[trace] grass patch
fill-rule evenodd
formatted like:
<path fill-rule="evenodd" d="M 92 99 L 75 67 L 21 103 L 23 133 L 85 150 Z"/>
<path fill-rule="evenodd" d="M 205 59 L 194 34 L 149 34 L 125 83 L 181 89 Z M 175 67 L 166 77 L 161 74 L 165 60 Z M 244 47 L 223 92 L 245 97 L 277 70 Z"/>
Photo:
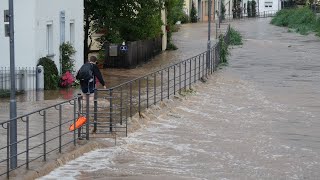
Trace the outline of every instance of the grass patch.
<path fill-rule="evenodd" d="M 230 28 L 230 45 L 241 45 L 243 44 L 242 39 L 242 37 L 240 33 L 234 29 L 232 28 Z"/>
<path fill-rule="evenodd" d="M 320 36 L 320 18 L 317 18 L 315 14 L 308 8 L 304 7 L 305 8 L 284 9 L 277 12 L 276 16 L 271 20 L 271 24 L 278 26 L 289 27 L 287 28 L 293 29 L 298 33 L 305 35 L 309 34 L 311 32 L 315 32 L 317 36 Z"/>

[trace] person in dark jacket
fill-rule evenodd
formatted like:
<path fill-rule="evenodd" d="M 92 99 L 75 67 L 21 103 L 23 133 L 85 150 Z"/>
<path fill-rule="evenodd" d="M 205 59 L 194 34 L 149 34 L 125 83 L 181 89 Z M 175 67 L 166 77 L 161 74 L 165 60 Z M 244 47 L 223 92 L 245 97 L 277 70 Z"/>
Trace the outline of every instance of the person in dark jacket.
<path fill-rule="evenodd" d="M 92 66 L 91 69 L 93 74 L 93 78 L 92 79 L 88 81 L 82 80 L 80 80 L 80 84 L 82 92 L 85 94 L 87 94 L 89 92 L 90 94 L 94 93 L 94 90 L 96 86 L 96 79 L 98 79 L 98 80 L 103 87 L 105 89 L 106 89 L 105 82 L 97 65 L 97 58 L 95 56 L 91 56 L 88 63 Z M 78 77 L 79 73 L 79 71 L 77 75 Z"/>

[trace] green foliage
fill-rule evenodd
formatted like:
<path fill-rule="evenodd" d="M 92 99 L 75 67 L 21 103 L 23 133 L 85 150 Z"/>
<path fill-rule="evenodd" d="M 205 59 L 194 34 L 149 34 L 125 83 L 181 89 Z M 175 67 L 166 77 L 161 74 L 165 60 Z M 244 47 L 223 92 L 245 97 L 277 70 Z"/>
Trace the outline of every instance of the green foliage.
<path fill-rule="evenodd" d="M 278 12 L 277 13 L 275 17 L 271 20 L 271 24 L 273 24 L 277 26 L 281 26 L 288 27 L 291 29 L 295 29 L 295 31 L 301 34 L 305 35 L 312 31 L 316 32 L 317 35 L 320 35 L 320 21 L 319 17 L 317 20 L 316 16 L 310 9 L 306 8 L 297 8 L 293 9 L 284 9 Z"/>
<path fill-rule="evenodd" d="M 225 43 L 223 35 L 220 35 L 219 38 L 220 51 L 220 55 L 221 63 L 226 64 L 228 64 L 227 57 L 229 54 L 229 52 L 228 45 Z"/>
<path fill-rule="evenodd" d="M 252 1 L 248 1 L 247 4 L 247 9 L 248 17 L 252 17 Z"/>
<path fill-rule="evenodd" d="M 72 57 L 75 53 L 76 52 L 74 48 L 71 43 L 67 42 L 60 45 L 61 58 L 60 61 L 62 65 L 62 74 L 64 74 L 68 71 L 72 73 L 73 71 L 74 73 L 75 61 Z"/>
<path fill-rule="evenodd" d="M 256 1 L 253 0 L 251 3 L 251 7 L 252 5 L 251 10 L 252 10 L 251 13 L 252 11 L 252 16 L 250 17 L 256 17 L 257 12 L 256 7 Z"/>
<path fill-rule="evenodd" d="M 0 90 L 0 98 L 9 98 L 10 96 L 10 90 Z M 24 91 L 16 91 L 15 94 L 18 95 L 24 94 Z"/>
<path fill-rule="evenodd" d="M 225 20 L 225 15 L 226 9 L 224 4 L 224 0 L 222 0 L 221 3 L 221 19 L 224 20 Z"/>
<path fill-rule="evenodd" d="M 10 91 L 8 90 L 0 90 L 0 98 L 6 98 L 10 97 Z"/>
<path fill-rule="evenodd" d="M 196 8 L 195 7 L 194 1 L 192 1 L 192 6 L 190 14 L 190 18 L 192 23 L 196 23 L 198 21 L 197 12 Z"/>
<path fill-rule="evenodd" d="M 132 41 L 146 39 L 151 39 L 160 36 L 162 32 L 161 29 L 162 24 L 160 11 L 162 7 L 162 1 L 152 0 L 116 0 L 118 1 L 110 0 L 85 0 L 85 22 L 89 21 L 89 23 L 85 23 L 85 31 L 90 31 L 94 32 L 99 31 L 104 31 L 103 37 L 98 40 L 103 44 L 106 42 L 113 43 L 119 43 L 125 41 Z M 86 34 L 90 37 L 90 32 Z M 90 28 L 86 27 L 90 25 Z"/>
<path fill-rule="evenodd" d="M 178 49 L 172 42 L 172 32 L 175 32 L 173 27 L 175 27 L 175 23 L 180 20 L 183 19 L 184 14 L 185 14 L 183 10 L 184 0 L 164 0 L 164 5 L 166 9 L 167 13 L 167 33 L 168 45 L 167 50 L 174 50 Z"/>
<path fill-rule="evenodd" d="M 230 35 L 229 33 L 230 37 L 229 35 L 230 41 L 230 45 L 241 45 L 243 44 L 242 39 L 242 37 L 240 33 L 234 29 L 232 28 L 230 28 Z"/>
<path fill-rule="evenodd" d="M 47 90 L 57 89 L 58 87 L 59 78 L 58 74 L 58 70 L 56 64 L 51 59 L 44 57 L 39 59 L 37 66 L 42 65 L 44 68 L 44 89 Z"/>
<path fill-rule="evenodd" d="M 181 20 L 183 17 L 185 13 L 184 14 L 183 8 L 184 4 L 184 0 L 165 0 L 165 7 L 167 11 L 167 23 L 171 25 L 175 24 L 176 22 Z"/>
<path fill-rule="evenodd" d="M 167 46 L 167 50 L 176 50 L 179 49 L 175 46 L 177 45 L 175 45 L 171 42 L 169 42 Z"/>
<path fill-rule="evenodd" d="M 184 14 L 181 20 L 182 25 L 183 24 L 191 22 L 190 21 L 190 19 L 188 15 L 186 14 Z"/>

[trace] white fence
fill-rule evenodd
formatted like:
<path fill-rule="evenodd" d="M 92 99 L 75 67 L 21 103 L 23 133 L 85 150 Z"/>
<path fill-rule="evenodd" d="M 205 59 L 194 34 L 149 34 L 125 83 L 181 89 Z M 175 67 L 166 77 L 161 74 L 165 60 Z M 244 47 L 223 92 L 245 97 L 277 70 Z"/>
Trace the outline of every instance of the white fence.
<path fill-rule="evenodd" d="M 22 68 L 20 67 L 15 69 L 16 90 L 17 91 L 39 90 L 41 90 L 44 88 L 44 71 L 42 66 L 38 66 L 38 67 L 34 68 L 36 67 L 30 68 L 31 67 L 26 68 Z M 6 67 L 0 67 L 0 90 L 10 90 L 11 88 L 11 80 L 12 78 L 10 74 L 10 68 Z"/>

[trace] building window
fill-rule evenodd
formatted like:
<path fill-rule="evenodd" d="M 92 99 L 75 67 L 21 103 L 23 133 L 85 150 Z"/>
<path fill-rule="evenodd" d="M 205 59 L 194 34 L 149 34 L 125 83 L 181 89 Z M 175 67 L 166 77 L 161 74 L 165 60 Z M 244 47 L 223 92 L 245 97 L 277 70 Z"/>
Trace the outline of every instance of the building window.
<path fill-rule="evenodd" d="M 265 3 L 265 8 L 269 8 L 270 7 L 271 8 L 273 4 L 273 2 L 272 1 L 268 1 L 266 2 Z"/>
<path fill-rule="evenodd" d="M 74 21 L 71 21 L 70 24 L 70 42 L 73 46 L 75 43 L 75 25 Z"/>
<path fill-rule="evenodd" d="M 52 23 L 48 24 L 47 23 L 46 32 L 46 40 L 47 54 L 48 56 L 52 56 L 53 54 L 53 27 Z"/>

